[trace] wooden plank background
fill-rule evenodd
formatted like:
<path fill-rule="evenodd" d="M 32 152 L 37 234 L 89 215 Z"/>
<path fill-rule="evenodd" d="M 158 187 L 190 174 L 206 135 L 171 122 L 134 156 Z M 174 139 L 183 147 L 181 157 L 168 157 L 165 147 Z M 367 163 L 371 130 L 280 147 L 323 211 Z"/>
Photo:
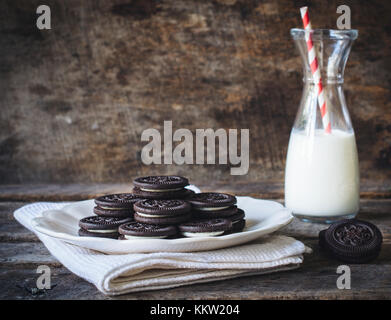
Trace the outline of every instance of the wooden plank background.
<path fill-rule="evenodd" d="M 197 182 L 206 183 L 213 179 L 223 182 L 282 182 L 289 134 L 297 109 L 302 89 L 301 61 L 289 35 L 289 28 L 300 26 L 299 6 L 309 4 L 314 27 L 336 28 L 336 9 L 341 1 L 293 1 L 217 0 L 213 1 L 151 0 L 46 0 L 52 11 L 52 30 L 39 31 L 35 26 L 37 16 L 34 12 L 41 1 L 29 0 L 3 1 L 0 5 L 0 184 L 37 183 L 128 183 L 135 175 L 154 174 L 182 174 Z M 344 88 L 357 138 L 362 179 L 382 190 L 391 190 L 391 39 L 391 1 L 342 1 L 351 7 L 352 27 L 359 29 L 359 37 L 354 45 L 347 65 Z M 162 129 L 164 120 L 173 120 L 173 128 L 188 128 L 194 132 L 195 128 L 250 128 L 250 170 L 247 176 L 230 176 L 228 165 L 160 165 L 146 166 L 140 162 L 141 132 L 147 128 Z"/>

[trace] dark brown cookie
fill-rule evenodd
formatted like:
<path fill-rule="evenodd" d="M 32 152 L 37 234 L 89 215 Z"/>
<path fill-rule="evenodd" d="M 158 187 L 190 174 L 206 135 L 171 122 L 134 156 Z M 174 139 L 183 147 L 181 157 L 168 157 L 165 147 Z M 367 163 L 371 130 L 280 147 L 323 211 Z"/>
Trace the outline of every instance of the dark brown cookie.
<path fill-rule="evenodd" d="M 98 236 L 103 236 L 116 233 L 118 234 L 118 228 L 121 224 L 133 221 L 133 218 L 118 218 L 112 217 L 92 216 L 84 218 L 79 221 L 79 227 L 84 230 L 88 232 L 89 236 L 92 233 Z"/>
<path fill-rule="evenodd" d="M 180 176 L 148 176 L 144 177 L 139 177 L 134 180 L 133 183 L 134 184 L 133 193 L 141 197 L 148 199 L 182 199 L 187 197 L 193 192 L 189 190 L 183 188 L 189 185 L 188 179 Z"/>
<path fill-rule="evenodd" d="M 134 203 L 134 211 L 138 213 L 142 213 L 151 215 L 168 216 L 178 215 L 183 213 L 187 213 L 190 211 L 191 207 L 189 203 L 183 200 L 156 200 L 150 199 L 148 200 L 144 200 Z"/>
<path fill-rule="evenodd" d="M 189 220 L 191 214 L 190 213 L 191 206 L 188 202 L 181 200 L 154 200 L 150 199 L 148 200 L 143 200 L 135 203 L 134 208 L 135 212 L 134 219 L 138 222 L 150 224 L 166 225 L 177 224 Z"/>
<path fill-rule="evenodd" d="M 205 219 L 224 218 L 228 218 L 233 215 L 237 214 L 238 209 L 237 206 L 231 206 L 226 208 L 222 207 L 206 208 L 193 208 L 192 211 L 192 215 L 194 219 Z"/>
<path fill-rule="evenodd" d="M 139 188 L 143 191 L 153 191 L 158 190 L 156 191 L 166 190 L 175 191 L 183 188 L 189 184 L 188 179 L 180 176 L 148 176 L 144 177 L 140 177 L 136 178 L 133 182 L 134 186 Z"/>
<path fill-rule="evenodd" d="M 227 231 L 232 229 L 232 220 L 219 218 L 220 219 L 214 219 L 193 221 L 185 223 L 179 225 L 179 229 L 182 235 L 186 237 L 210 237 L 222 235 Z"/>
<path fill-rule="evenodd" d="M 238 208 L 236 213 L 228 218 L 234 223 L 236 221 L 237 221 L 241 220 L 245 218 L 245 213 L 242 209 Z"/>
<path fill-rule="evenodd" d="M 133 204 L 138 201 L 143 199 L 136 195 L 131 193 L 122 193 L 120 194 L 111 194 L 102 196 L 95 199 L 95 201 L 96 205 L 103 209 L 114 210 L 132 210 L 133 208 Z"/>
<path fill-rule="evenodd" d="M 210 192 L 206 193 L 196 193 L 187 199 L 192 205 L 194 209 L 206 208 L 227 207 L 227 208 L 236 204 L 236 197 L 228 194 L 222 193 L 217 193 Z"/>
<path fill-rule="evenodd" d="M 345 219 L 331 224 L 329 228 L 320 232 L 319 235 L 319 246 L 331 256 L 339 260 L 350 263 L 364 263 L 374 259 L 378 256 L 381 249 L 382 239 L 382 235 L 379 229 L 371 223 L 365 221 L 354 219 Z"/>
<path fill-rule="evenodd" d="M 155 192 L 145 191 L 141 190 L 138 186 L 133 188 L 133 193 L 139 197 L 141 198 L 148 199 L 155 199 L 159 200 L 172 199 L 186 199 L 195 193 L 191 190 L 185 189 L 184 188 L 179 190 L 173 191 L 166 190 L 163 192 Z"/>
<path fill-rule="evenodd" d="M 242 232 L 244 229 L 246 224 L 246 220 L 244 219 L 240 219 L 242 220 L 239 220 L 232 222 L 232 233 Z"/>
<path fill-rule="evenodd" d="M 94 214 L 98 215 L 99 216 L 109 217 L 124 218 L 132 218 L 134 213 L 133 208 L 130 209 L 130 208 L 123 210 L 115 210 L 103 209 L 98 206 L 95 206 L 93 210 Z"/>
<path fill-rule="evenodd" d="M 121 225 L 119 228 L 119 234 L 123 235 L 123 239 L 146 238 L 165 238 L 173 236 L 177 234 L 177 228 L 174 226 L 162 226 L 147 224 L 136 222 L 132 222 Z"/>
<path fill-rule="evenodd" d="M 108 233 L 95 233 L 87 231 L 81 228 L 78 232 L 78 235 L 82 237 L 97 237 L 104 238 L 117 239 L 119 235 L 119 233 L 118 232 Z"/>
<path fill-rule="evenodd" d="M 153 216 L 155 217 L 147 216 L 143 216 L 136 212 L 134 215 L 134 220 L 138 222 L 147 224 L 166 225 L 176 225 L 190 220 L 191 216 L 191 214 L 189 213 L 171 216 Z"/>
<path fill-rule="evenodd" d="M 237 213 L 231 216 L 230 216 L 226 218 L 232 221 L 232 228 L 230 232 L 231 233 L 235 233 L 243 231 L 244 227 L 245 229 L 246 220 L 243 218 L 245 218 L 245 214 L 243 210 L 238 208 L 237 211 Z"/>

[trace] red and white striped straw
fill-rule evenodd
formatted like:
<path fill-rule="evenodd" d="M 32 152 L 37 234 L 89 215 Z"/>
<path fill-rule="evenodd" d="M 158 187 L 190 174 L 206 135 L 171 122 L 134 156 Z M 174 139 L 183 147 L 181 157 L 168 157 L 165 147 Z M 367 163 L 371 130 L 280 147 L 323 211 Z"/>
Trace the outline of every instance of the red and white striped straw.
<path fill-rule="evenodd" d="M 306 31 L 312 30 L 311 23 L 309 17 L 308 11 L 308 7 L 301 7 L 300 10 L 303 24 L 305 32 L 305 39 L 307 44 L 308 56 L 312 74 L 314 79 L 315 84 L 318 88 L 317 93 L 317 99 L 321 114 L 323 126 L 326 133 L 331 133 L 331 127 L 329 115 L 324 96 L 320 68 L 319 68 L 314 46 L 313 47 L 312 34 Z"/>

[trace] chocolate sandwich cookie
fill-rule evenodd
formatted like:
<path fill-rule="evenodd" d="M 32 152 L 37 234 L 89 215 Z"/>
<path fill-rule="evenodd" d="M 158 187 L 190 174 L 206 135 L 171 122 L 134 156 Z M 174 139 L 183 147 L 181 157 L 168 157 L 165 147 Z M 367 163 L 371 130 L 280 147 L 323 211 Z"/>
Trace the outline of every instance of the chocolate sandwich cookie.
<path fill-rule="evenodd" d="M 118 218 L 112 217 L 92 216 L 84 218 L 79 221 L 79 228 L 80 226 L 79 235 L 82 236 L 102 237 L 106 238 L 118 238 L 118 227 L 122 224 L 129 222 L 133 220 L 132 218 Z"/>
<path fill-rule="evenodd" d="M 174 226 L 163 226 L 147 224 L 136 222 L 131 222 L 123 224 L 119 228 L 120 238 L 121 240 L 144 239 L 161 239 L 171 237 L 177 234 L 177 228 Z"/>
<path fill-rule="evenodd" d="M 187 199 L 192 205 L 193 216 L 200 219 L 227 218 L 225 217 L 231 216 L 237 213 L 236 201 L 236 197 L 228 194 L 222 193 L 216 193 L 211 192 L 207 193 L 197 193 L 193 195 Z"/>
<path fill-rule="evenodd" d="M 134 212 L 133 208 L 131 209 L 119 210 L 115 210 L 103 209 L 98 206 L 95 206 L 93 210 L 94 214 L 98 215 L 99 216 L 109 217 L 124 218 L 133 218 Z"/>
<path fill-rule="evenodd" d="M 94 209 L 94 213 L 100 216 L 115 217 L 121 218 L 126 217 L 133 217 L 133 204 L 138 201 L 143 199 L 131 193 L 122 193 L 120 194 L 111 194 L 102 196 L 95 199 L 95 204 L 97 205 Z"/>
<path fill-rule="evenodd" d="M 331 224 L 329 228 L 320 232 L 319 235 L 319 244 L 322 249 L 331 256 L 342 261 L 350 263 L 364 263 L 374 259 L 377 257 L 380 251 L 382 242 L 382 235 L 379 229 L 371 223 L 365 221 L 354 219 L 347 219 Z"/>
<path fill-rule="evenodd" d="M 195 193 L 191 190 L 183 188 L 182 190 L 174 191 L 165 191 L 161 193 L 159 192 L 150 192 L 144 191 L 137 187 L 134 187 L 132 191 L 135 194 L 141 198 L 148 199 L 164 200 L 169 199 L 186 199 Z"/>
<path fill-rule="evenodd" d="M 232 222 L 232 231 L 230 232 L 234 233 L 243 231 L 246 221 L 244 218 L 245 218 L 245 214 L 243 210 L 242 209 L 238 209 L 236 214 L 233 215 L 227 218 L 228 220 L 229 218 Z"/>
<path fill-rule="evenodd" d="M 192 217 L 195 219 L 207 219 L 224 218 L 228 218 L 238 213 L 238 209 L 236 205 L 235 206 L 231 206 L 227 208 L 222 209 L 218 208 L 212 208 L 215 210 L 211 210 L 211 208 L 208 209 L 210 210 L 202 210 L 193 208 L 192 211 Z"/>
<path fill-rule="evenodd" d="M 134 218 L 137 222 L 149 224 L 165 225 L 169 225 L 178 224 L 189 220 L 191 214 L 190 211 L 191 207 L 189 203 L 183 200 L 160 200 L 146 199 L 138 202 L 134 204 L 134 212 L 135 210 Z"/>
<path fill-rule="evenodd" d="M 182 235 L 186 237 L 213 237 L 222 235 L 227 231 L 231 230 L 232 226 L 232 220 L 219 218 L 220 219 L 215 219 L 201 220 L 184 223 L 179 225 L 179 229 Z"/>
<path fill-rule="evenodd" d="M 188 179 L 180 176 L 148 176 L 144 177 L 139 177 L 134 180 L 133 183 L 134 184 L 133 193 L 140 197 L 148 199 L 182 199 L 187 197 L 193 193 L 193 192 L 184 188 L 189 184 Z"/>
<path fill-rule="evenodd" d="M 119 232 L 107 233 L 98 233 L 100 234 L 90 232 L 80 228 L 78 231 L 78 235 L 82 237 L 96 237 L 103 238 L 118 239 Z"/>

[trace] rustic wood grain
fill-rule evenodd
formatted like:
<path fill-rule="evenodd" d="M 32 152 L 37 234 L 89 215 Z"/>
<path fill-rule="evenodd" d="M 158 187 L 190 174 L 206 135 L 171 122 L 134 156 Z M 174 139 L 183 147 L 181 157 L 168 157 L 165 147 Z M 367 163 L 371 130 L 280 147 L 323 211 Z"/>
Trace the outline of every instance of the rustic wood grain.
<path fill-rule="evenodd" d="M 301 63 L 289 35 L 289 28 L 301 26 L 298 8 L 304 3 L 309 5 L 314 27 L 335 28 L 339 1 L 233 0 L 188 1 L 174 0 L 49 0 L 44 3 L 52 8 L 52 29 L 40 31 L 35 27 L 38 0 L 5 0 L 0 3 L 0 109 L 0 183 L 84 183 L 95 182 L 128 183 L 131 177 L 148 174 L 182 174 L 206 183 L 210 181 L 234 182 L 283 181 L 286 150 L 290 131 L 302 91 Z M 356 131 L 362 178 L 373 181 L 375 191 L 391 182 L 391 105 L 390 98 L 391 64 L 390 25 L 391 1 L 349 1 L 344 3 L 351 7 L 352 27 L 359 29 L 359 36 L 353 47 L 347 66 L 345 81 L 346 99 Z M 163 120 L 173 120 L 174 129 L 187 128 L 193 131 L 197 128 L 250 128 L 250 170 L 247 176 L 231 177 L 228 165 L 160 165 L 146 166 L 140 162 L 141 132 L 147 128 L 162 129 Z"/>
<path fill-rule="evenodd" d="M 357 265 L 350 265 L 352 274 L 352 290 L 337 290 L 336 285 L 337 276 L 336 269 L 340 262 L 326 258 L 323 253 L 319 251 L 317 233 L 327 226 L 319 224 L 310 224 L 301 222 L 296 219 L 278 233 L 296 237 L 314 250 L 312 254 L 305 256 L 304 263 L 300 269 L 268 275 L 248 277 L 171 289 L 129 294 L 113 298 L 105 296 L 98 292 L 94 286 L 73 274 L 62 266 L 47 250 L 41 242 L 29 231 L 14 220 L 12 212 L 27 202 L 0 202 L 0 288 L 0 299 L 156 299 L 391 299 L 391 199 L 362 199 L 359 218 L 373 222 L 382 230 L 384 241 L 380 256 L 369 264 Z M 34 287 L 37 276 L 36 269 L 39 264 L 45 264 L 50 266 L 52 271 L 52 283 L 57 285 L 45 294 L 33 294 L 27 290 Z"/>
<path fill-rule="evenodd" d="M 0 185 L 0 201 L 71 201 L 91 199 L 101 195 L 113 193 L 130 192 L 133 188 L 131 183 L 120 183 L 82 184 L 74 183 L 72 184 L 34 184 Z M 198 183 L 193 180 L 189 180 L 206 193 L 209 191 L 230 193 L 239 196 L 250 196 L 265 199 L 280 199 L 284 198 L 284 186 L 282 181 L 264 181 L 247 183 L 234 181 L 230 183 L 225 183 L 221 181 L 210 181 L 208 184 L 204 183 Z M 362 199 L 391 199 L 391 182 L 386 184 L 377 185 L 370 181 L 362 181 L 360 195 Z"/>
<path fill-rule="evenodd" d="M 26 204 L 26 202 L 0 202 L 0 240 L 1 246 L 7 242 L 39 242 L 38 238 L 31 232 L 15 221 L 13 217 L 13 212 L 17 209 Z M 0 260 L 2 257 L 0 254 Z"/>

